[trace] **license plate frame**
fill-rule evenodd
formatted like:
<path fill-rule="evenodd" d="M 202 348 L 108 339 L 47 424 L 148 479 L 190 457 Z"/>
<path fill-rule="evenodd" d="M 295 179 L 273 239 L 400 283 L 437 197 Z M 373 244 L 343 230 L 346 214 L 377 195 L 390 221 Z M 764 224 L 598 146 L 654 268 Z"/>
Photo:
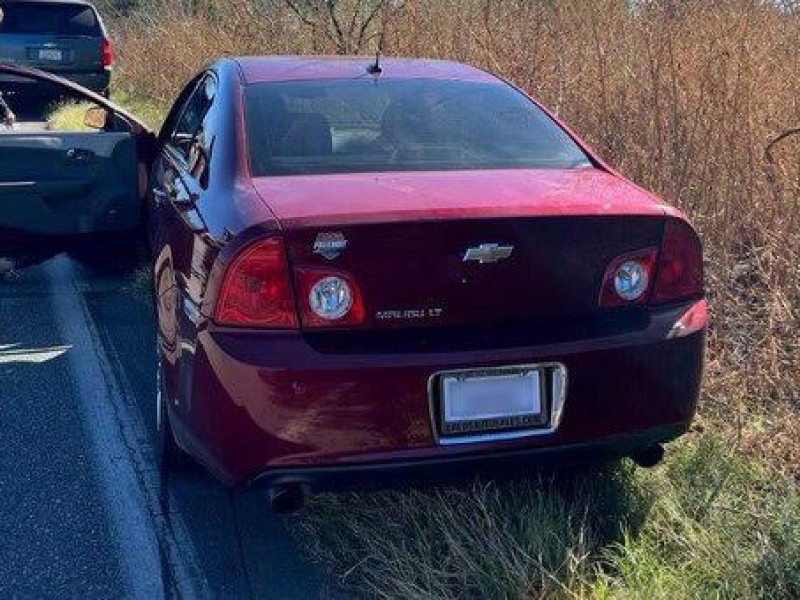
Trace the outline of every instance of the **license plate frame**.
<path fill-rule="evenodd" d="M 429 379 L 429 402 L 431 422 L 435 439 L 440 444 L 463 444 L 552 434 L 559 426 L 566 394 L 566 367 L 560 363 L 538 363 L 533 364 L 441 371 L 433 374 Z M 490 383 L 484 391 L 491 392 L 491 381 L 530 376 L 532 381 L 538 378 L 539 410 L 515 414 L 492 414 L 488 411 L 477 419 L 463 418 L 453 420 L 454 413 L 447 405 L 453 398 L 445 398 L 454 388 L 452 380 L 484 382 Z M 496 388 L 502 390 L 502 384 Z"/>

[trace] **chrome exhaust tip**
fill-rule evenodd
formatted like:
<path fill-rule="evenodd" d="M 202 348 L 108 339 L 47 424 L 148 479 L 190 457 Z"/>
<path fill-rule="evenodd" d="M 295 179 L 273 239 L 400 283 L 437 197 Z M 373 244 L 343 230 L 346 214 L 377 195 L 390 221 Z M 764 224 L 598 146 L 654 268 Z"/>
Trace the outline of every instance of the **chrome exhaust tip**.
<path fill-rule="evenodd" d="M 664 459 L 665 451 L 663 444 L 655 444 L 642 448 L 631 455 L 631 459 L 640 467 L 645 468 L 651 468 L 656 466 Z"/>
<path fill-rule="evenodd" d="M 300 484 L 293 483 L 277 485 L 267 490 L 268 501 L 272 510 L 276 513 L 281 514 L 290 514 L 298 511 L 302 508 L 305 498 L 304 490 Z"/>

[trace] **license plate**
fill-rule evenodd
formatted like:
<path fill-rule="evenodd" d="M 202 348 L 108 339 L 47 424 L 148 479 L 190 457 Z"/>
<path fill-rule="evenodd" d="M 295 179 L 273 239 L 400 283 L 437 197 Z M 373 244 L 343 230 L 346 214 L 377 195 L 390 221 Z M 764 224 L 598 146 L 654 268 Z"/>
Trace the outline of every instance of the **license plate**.
<path fill-rule="evenodd" d="M 509 368 L 444 373 L 440 377 L 440 428 L 443 436 L 460 436 L 491 432 L 518 430 L 545 426 L 548 422 L 545 370 L 535 367 Z"/>
<path fill-rule="evenodd" d="M 39 52 L 39 60 L 43 61 L 60 62 L 63 60 L 63 51 L 56 49 L 40 49 Z"/>

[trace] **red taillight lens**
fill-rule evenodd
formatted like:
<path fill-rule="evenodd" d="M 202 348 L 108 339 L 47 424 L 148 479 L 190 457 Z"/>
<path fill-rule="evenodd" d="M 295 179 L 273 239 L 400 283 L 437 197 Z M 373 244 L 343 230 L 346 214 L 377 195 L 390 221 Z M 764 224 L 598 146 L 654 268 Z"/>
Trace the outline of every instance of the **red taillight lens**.
<path fill-rule="evenodd" d="M 653 293 L 652 302 L 658 304 L 678 301 L 700 296 L 704 293 L 704 284 L 702 254 L 702 248 L 698 237 L 689 225 L 679 220 L 669 220 L 666 225 L 662 247 L 659 257 L 656 282 Z"/>
<path fill-rule="evenodd" d="M 114 59 L 114 52 L 112 40 L 105 38 L 102 43 L 102 56 L 103 66 L 105 69 L 109 69 L 113 67 Z"/>
<path fill-rule="evenodd" d="M 280 329 L 298 328 L 298 323 L 284 244 L 280 238 L 269 238 L 254 243 L 239 254 L 231 263 L 225 276 L 217 304 L 215 320 L 221 325 Z"/>
<path fill-rule="evenodd" d="M 298 287 L 301 320 L 304 327 L 315 328 L 348 327 L 360 325 L 366 321 L 366 309 L 360 289 L 351 275 L 338 271 L 324 269 L 298 268 L 296 272 Z"/>
<path fill-rule="evenodd" d="M 624 254 L 612 261 L 605 273 L 600 296 L 600 305 L 604 307 L 626 306 L 644 304 L 647 300 L 652 287 L 657 251 L 652 248 Z"/>

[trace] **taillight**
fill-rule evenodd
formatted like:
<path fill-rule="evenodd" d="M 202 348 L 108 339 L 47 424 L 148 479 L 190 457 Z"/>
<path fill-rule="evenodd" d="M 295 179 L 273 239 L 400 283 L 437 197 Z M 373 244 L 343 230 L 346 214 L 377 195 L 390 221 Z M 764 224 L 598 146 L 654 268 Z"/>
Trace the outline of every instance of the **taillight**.
<path fill-rule="evenodd" d="M 613 260 L 605 272 L 600 297 L 600 305 L 606 307 L 644 304 L 647 300 L 653 283 L 657 251 L 652 248 L 625 254 Z"/>
<path fill-rule="evenodd" d="M 222 285 L 215 313 L 215 321 L 221 325 L 258 328 L 289 329 L 298 328 L 294 297 L 284 245 L 280 238 L 267 238 L 249 246 L 233 259 L 227 271 Z"/>
<path fill-rule="evenodd" d="M 102 55 L 103 67 L 106 69 L 110 69 L 113 67 L 114 59 L 114 53 L 113 44 L 111 40 L 107 38 L 104 38 L 102 44 Z"/>
<path fill-rule="evenodd" d="M 304 327 L 317 328 L 343 327 L 361 325 L 366 321 L 366 310 L 362 295 L 354 279 L 348 274 L 338 271 L 324 269 L 298 268 L 296 272 L 298 287 L 301 320 Z"/>
<path fill-rule="evenodd" d="M 702 250 L 699 239 L 692 228 L 685 222 L 675 219 L 666 222 L 661 249 L 647 249 L 625 254 L 613 260 L 605 272 L 600 297 L 600 306 L 609 307 L 642 304 L 663 304 L 701 297 L 704 292 Z"/>
<path fill-rule="evenodd" d="M 666 225 L 657 270 L 657 278 L 653 292 L 652 302 L 656 304 L 674 302 L 700 296 L 704 293 L 702 250 L 700 242 L 698 237 L 689 225 L 681 221 L 670 219 Z"/>

